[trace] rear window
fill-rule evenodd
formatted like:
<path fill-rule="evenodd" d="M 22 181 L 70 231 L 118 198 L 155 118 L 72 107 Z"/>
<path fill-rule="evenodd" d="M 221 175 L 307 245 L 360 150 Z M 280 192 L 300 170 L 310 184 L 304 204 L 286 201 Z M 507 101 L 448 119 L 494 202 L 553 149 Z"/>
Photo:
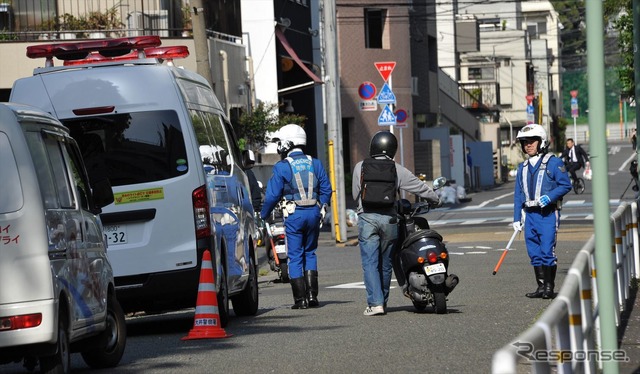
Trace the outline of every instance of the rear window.
<path fill-rule="evenodd" d="M 157 181 L 173 178 L 185 174 L 188 170 L 185 142 L 176 111 L 167 110 L 106 115 L 75 119 L 63 120 L 80 147 L 90 179 L 95 182 L 106 174 L 112 186 L 116 186 Z"/>
<path fill-rule="evenodd" d="M 0 132 L 0 213 L 7 213 L 19 210 L 23 204 L 23 198 L 21 185 L 16 162 L 8 137 L 5 133 Z"/>

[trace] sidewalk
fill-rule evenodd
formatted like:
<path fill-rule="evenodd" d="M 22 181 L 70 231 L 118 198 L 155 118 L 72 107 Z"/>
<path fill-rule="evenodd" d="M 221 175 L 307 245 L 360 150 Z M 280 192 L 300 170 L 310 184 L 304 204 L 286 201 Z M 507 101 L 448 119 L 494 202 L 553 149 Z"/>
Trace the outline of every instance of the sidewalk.
<path fill-rule="evenodd" d="M 624 310 L 621 314 L 618 330 L 619 347 L 626 352 L 627 356 L 630 360 L 619 364 L 620 373 L 625 374 L 640 373 L 640 301 L 638 288 L 631 289 L 631 293 Z"/>

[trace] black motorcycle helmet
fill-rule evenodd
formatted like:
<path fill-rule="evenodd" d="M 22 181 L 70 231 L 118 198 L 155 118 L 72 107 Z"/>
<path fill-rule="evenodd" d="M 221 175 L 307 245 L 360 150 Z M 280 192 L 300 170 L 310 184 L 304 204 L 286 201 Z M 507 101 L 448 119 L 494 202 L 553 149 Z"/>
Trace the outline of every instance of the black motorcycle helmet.
<path fill-rule="evenodd" d="M 398 147 L 398 143 L 396 138 L 391 132 L 387 131 L 378 131 L 373 137 L 370 144 L 370 156 L 373 157 L 384 155 L 392 159 L 394 157 Z"/>

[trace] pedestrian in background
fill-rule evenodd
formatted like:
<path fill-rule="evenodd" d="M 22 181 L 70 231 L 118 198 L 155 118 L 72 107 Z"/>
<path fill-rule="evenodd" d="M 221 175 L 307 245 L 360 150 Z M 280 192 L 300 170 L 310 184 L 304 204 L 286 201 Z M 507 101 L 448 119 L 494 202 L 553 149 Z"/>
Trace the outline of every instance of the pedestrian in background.
<path fill-rule="evenodd" d="M 299 125 L 289 124 L 279 129 L 273 140 L 278 142 L 277 151 L 283 159 L 274 165 L 273 173 L 268 182 L 261 214 L 261 219 L 267 219 L 275 207 L 284 199 L 285 232 L 288 255 L 288 270 L 294 301 L 293 309 L 305 309 L 319 306 L 318 296 L 318 277 L 316 251 L 317 247 L 321 220 L 332 193 L 332 187 L 322 164 L 319 160 L 305 154 L 302 148 L 306 146 L 306 133 Z"/>
<path fill-rule="evenodd" d="M 530 124 L 521 129 L 518 133 L 516 138 L 520 143 L 523 151 L 528 157 L 517 169 L 514 199 L 514 217 L 513 228 L 517 231 L 523 231 L 528 254 L 533 267 L 537 286 L 536 290 L 526 294 L 526 297 L 549 299 L 555 297 L 554 291 L 557 266 L 557 259 L 555 251 L 557 235 L 560 222 L 560 206 L 561 200 L 571 189 L 571 184 L 562 160 L 547 152 L 547 134 L 543 127 L 537 124 Z"/>
<path fill-rule="evenodd" d="M 393 161 L 398 145 L 396 137 L 388 131 L 381 131 L 374 135 L 370 144 L 370 157 L 356 164 L 353 173 L 352 194 L 357 203 L 359 242 L 367 299 L 367 306 L 364 312 L 365 316 L 385 314 L 385 307 L 388 301 L 393 266 L 392 261 L 398 236 L 398 224 L 396 205 L 399 189 L 421 196 L 434 204 L 440 202 L 437 194 L 425 183 L 404 167 Z M 401 286 L 406 287 L 404 280 L 397 271 L 396 277 Z"/>

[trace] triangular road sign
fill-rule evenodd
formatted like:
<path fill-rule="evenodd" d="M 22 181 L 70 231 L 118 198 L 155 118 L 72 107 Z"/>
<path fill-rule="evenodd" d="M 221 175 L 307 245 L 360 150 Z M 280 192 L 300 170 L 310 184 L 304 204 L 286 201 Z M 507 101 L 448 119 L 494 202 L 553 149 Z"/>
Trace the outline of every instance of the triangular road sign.
<path fill-rule="evenodd" d="M 388 80 L 394 69 L 396 65 L 396 61 L 392 61 L 390 62 L 375 62 L 374 64 L 380 74 L 385 82 Z"/>
<path fill-rule="evenodd" d="M 387 83 L 384 83 L 384 84 L 377 97 L 378 103 L 379 104 L 396 104 L 396 97 Z"/>

